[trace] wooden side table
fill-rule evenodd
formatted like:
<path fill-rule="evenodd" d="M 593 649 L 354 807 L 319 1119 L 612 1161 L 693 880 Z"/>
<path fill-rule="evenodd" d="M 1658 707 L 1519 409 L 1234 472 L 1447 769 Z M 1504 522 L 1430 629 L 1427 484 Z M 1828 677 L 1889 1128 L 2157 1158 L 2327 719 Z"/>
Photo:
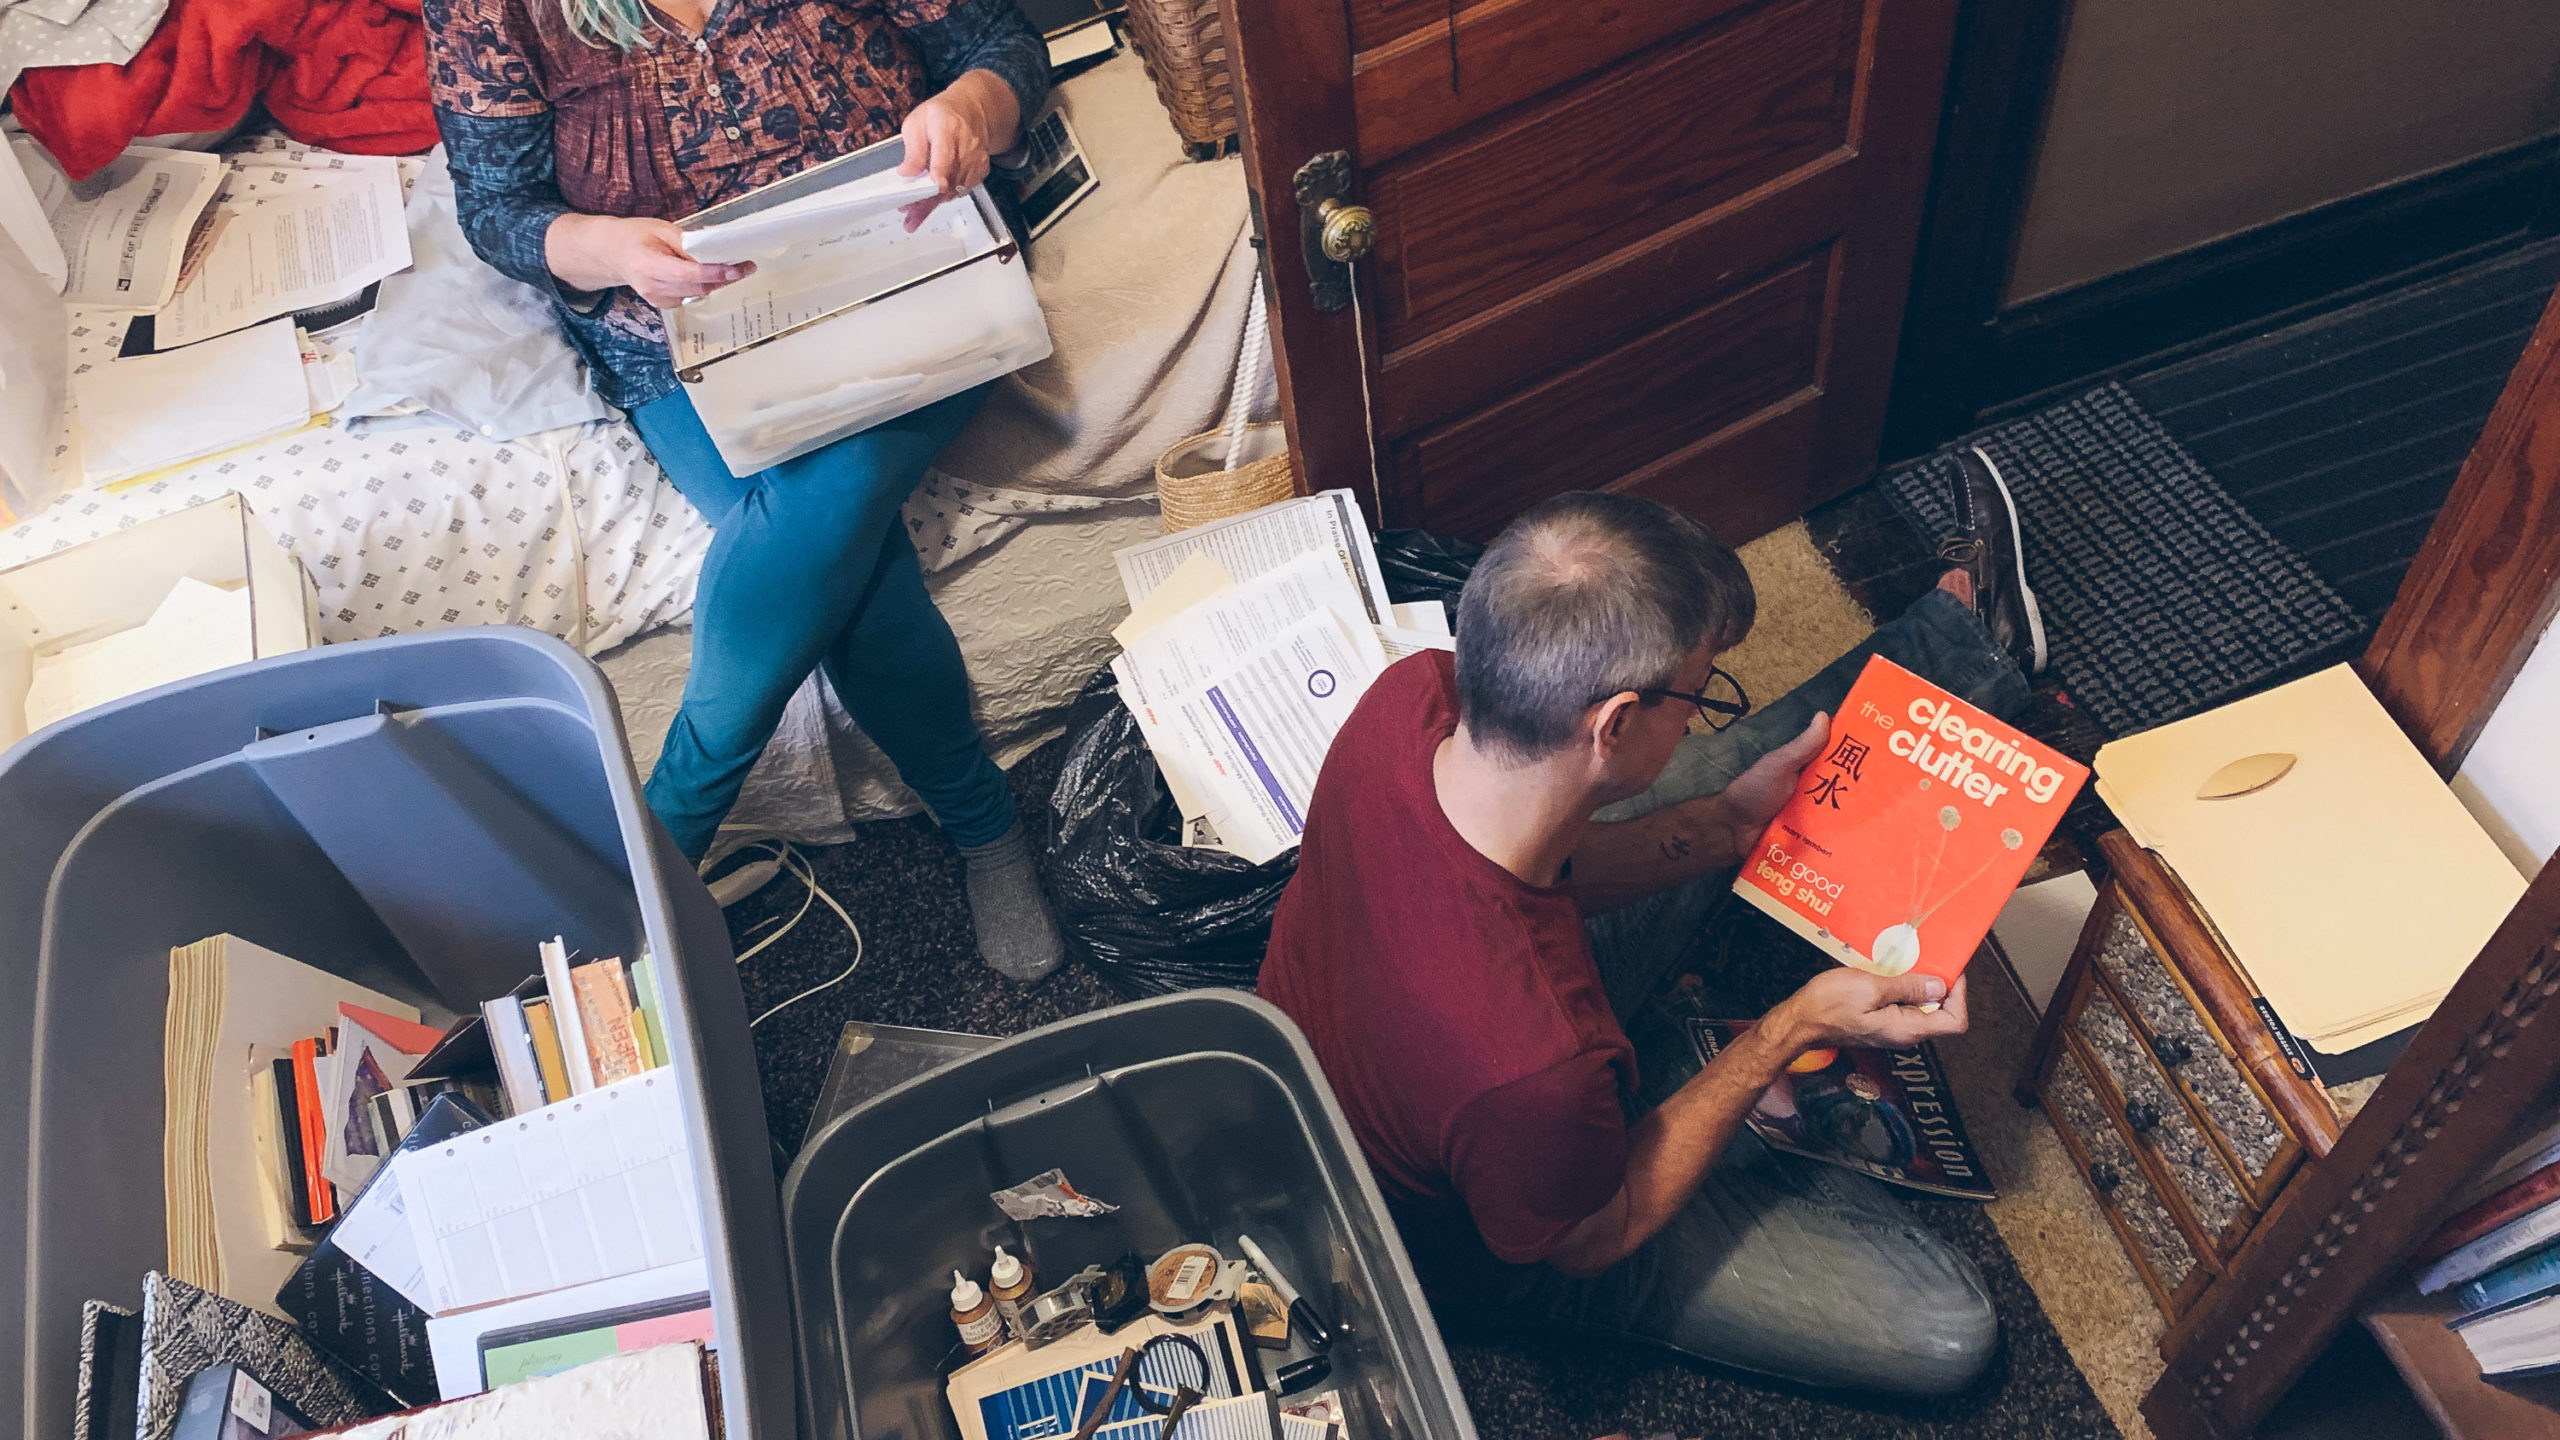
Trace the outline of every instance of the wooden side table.
<path fill-rule="evenodd" d="M 2170 1325 L 2163 1349 L 2175 1346 L 2184 1320 L 2238 1256 L 2303 1161 L 2328 1153 L 2353 1106 L 2293 1066 L 2254 1007 L 2248 985 L 2209 922 L 2174 875 L 2120 830 L 2099 840 L 2110 872 L 2045 1017 L 2018 1088 L 2021 1102 L 2042 1105 Z"/>

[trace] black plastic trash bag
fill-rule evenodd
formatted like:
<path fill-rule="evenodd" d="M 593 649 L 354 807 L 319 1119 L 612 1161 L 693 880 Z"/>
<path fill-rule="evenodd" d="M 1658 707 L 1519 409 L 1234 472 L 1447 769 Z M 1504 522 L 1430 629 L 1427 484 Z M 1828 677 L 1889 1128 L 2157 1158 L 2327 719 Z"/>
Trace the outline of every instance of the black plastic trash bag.
<path fill-rule="evenodd" d="M 1377 533 L 1375 550 L 1381 573 L 1393 601 L 1400 603 L 1442 599 L 1449 605 L 1453 621 L 1459 595 L 1484 547 L 1475 542 L 1416 529 L 1391 529 Z"/>
<path fill-rule="evenodd" d="M 1050 891 L 1069 947 L 1094 967 L 1117 993 L 1131 999 L 1199 987 L 1253 988 L 1277 902 L 1296 865 L 1294 848 L 1260 867 L 1220 850 L 1182 846 L 1179 813 L 1164 788 L 1156 761 L 1106 669 L 1087 684 L 1069 712 L 1067 746 L 1053 798 L 1048 842 Z"/>
<path fill-rule="evenodd" d="M 1066 942 L 1126 999 L 1212 986 L 1253 989 L 1280 894 L 1295 871 L 1295 849 L 1258 866 L 1223 851 L 1182 846 L 1178 811 L 1165 790 L 1156 761 L 1106 669 L 1087 684 L 1068 713 L 1067 746 L 1053 797 L 1048 838 L 1048 880 Z M 1394 530 L 1378 536 L 1376 557 L 1395 601 L 1445 600 L 1453 607 L 1481 546 L 1416 530 Z"/>

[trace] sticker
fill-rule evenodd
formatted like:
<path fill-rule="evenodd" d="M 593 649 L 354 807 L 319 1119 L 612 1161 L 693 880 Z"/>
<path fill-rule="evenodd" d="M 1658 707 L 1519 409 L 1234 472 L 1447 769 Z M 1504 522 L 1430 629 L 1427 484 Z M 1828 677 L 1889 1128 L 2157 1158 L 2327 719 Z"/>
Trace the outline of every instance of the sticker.
<path fill-rule="evenodd" d="M 2252 1004 L 2283 1056 L 2300 1079 L 2316 1082 L 2316 1076 L 2298 1042 L 2276 1015 L 2270 1004 L 2263 997 L 2252 997 Z"/>
<path fill-rule="evenodd" d="M 272 1422 L 272 1397 L 270 1391 L 246 1370 L 235 1369 L 231 1390 L 230 1407 L 233 1414 L 251 1429 L 264 1436 Z"/>

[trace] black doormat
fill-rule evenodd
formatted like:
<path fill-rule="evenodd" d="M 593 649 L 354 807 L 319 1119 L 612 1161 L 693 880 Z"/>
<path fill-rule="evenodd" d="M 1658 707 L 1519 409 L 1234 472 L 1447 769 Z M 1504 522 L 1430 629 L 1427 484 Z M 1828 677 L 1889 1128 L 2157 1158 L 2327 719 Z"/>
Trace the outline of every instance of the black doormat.
<path fill-rule="evenodd" d="M 2125 381 L 2128 391 L 2212 474 L 2238 503 L 2295 551 L 2368 621 L 2388 607 L 2560 279 L 2560 239 L 2552 239 Z"/>
<path fill-rule="evenodd" d="M 2125 735 L 2225 702 L 2336 652 L 2361 633 L 2357 615 L 2306 563 L 2238 505 L 2123 387 L 2111 383 L 1977 436 L 2018 501 L 2031 586 L 2039 598 L 2052 660 L 2069 698 L 2111 735 Z M 1960 473 L 1951 448 L 1879 476 L 1880 488 L 1925 537 L 1941 536 L 1954 528 L 1953 490 Z"/>
<path fill-rule="evenodd" d="M 1449 1335 L 1449 1349 L 1479 1432 L 1488 1440 L 1583 1440 L 1612 1431 L 1847 1440 L 2018 1440 L 2049 1436 L 2108 1438 L 2117 1433 L 1980 1205 L 1913 1196 L 1913 1214 L 1973 1260 L 1991 1288 L 2003 1328 L 2003 1346 L 1986 1374 L 1966 1392 L 1939 1400 L 1908 1401 L 1776 1384 L 1648 1348 L 1496 1334 Z M 962 860 L 927 818 L 862 824 L 854 844 L 805 850 L 821 882 L 861 928 L 860 963 L 842 983 L 819 990 L 754 1029 L 755 1048 L 778 1165 L 797 1149 L 842 1025 L 850 1019 L 1006 1036 L 1115 1003 L 1099 976 L 1077 961 L 1029 988 L 998 977 L 974 953 L 962 888 Z M 740 968 L 750 1016 L 843 973 L 857 956 L 855 941 L 824 905 L 813 905 L 799 923 Z M 1756 912 L 1737 905 L 1730 922 L 1747 940 L 1713 949 L 1717 984 L 1755 1002 L 1785 993 L 1819 957 Z M 786 876 L 726 912 L 734 947 L 743 952 L 802 910 L 808 892 Z M 1055 741 L 1014 766 L 1010 778 L 1026 827 L 1041 834 L 1063 747 Z"/>

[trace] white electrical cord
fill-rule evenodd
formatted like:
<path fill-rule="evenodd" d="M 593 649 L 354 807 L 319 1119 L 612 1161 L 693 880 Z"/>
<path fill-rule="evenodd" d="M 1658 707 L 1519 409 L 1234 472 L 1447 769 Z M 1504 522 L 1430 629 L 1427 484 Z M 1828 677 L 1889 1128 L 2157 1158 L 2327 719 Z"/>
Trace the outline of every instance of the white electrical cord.
<path fill-rule="evenodd" d="M 791 932 L 809 912 L 814 903 L 821 900 L 838 916 L 854 939 L 854 956 L 842 972 L 785 1000 L 755 1017 L 750 1023 L 751 1030 L 787 1007 L 849 980 L 865 956 L 865 941 L 856 923 L 835 897 L 821 886 L 805 857 L 791 842 L 773 839 L 759 839 L 737 848 L 760 848 L 773 855 L 773 862 L 750 862 L 755 864 L 775 863 L 802 883 L 806 891 L 802 905 L 780 927 L 736 956 L 736 963 L 741 966 Z"/>
<path fill-rule="evenodd" d="M 1360 304 L 1358 261 L 1345 262 L 1355 329 L 1355 344 L 1359 360 L 1358 370 L 1363 404 L 1364 436 L 1373 488 L 1371 517 L 1374 526 L 1383 527 L 1386 521 L 1383 505 L 1382 481 L 1377 458 L 1377 440 L 1368 374 L 1369 365 L 1366 353 L 1364 319 Z"/>

